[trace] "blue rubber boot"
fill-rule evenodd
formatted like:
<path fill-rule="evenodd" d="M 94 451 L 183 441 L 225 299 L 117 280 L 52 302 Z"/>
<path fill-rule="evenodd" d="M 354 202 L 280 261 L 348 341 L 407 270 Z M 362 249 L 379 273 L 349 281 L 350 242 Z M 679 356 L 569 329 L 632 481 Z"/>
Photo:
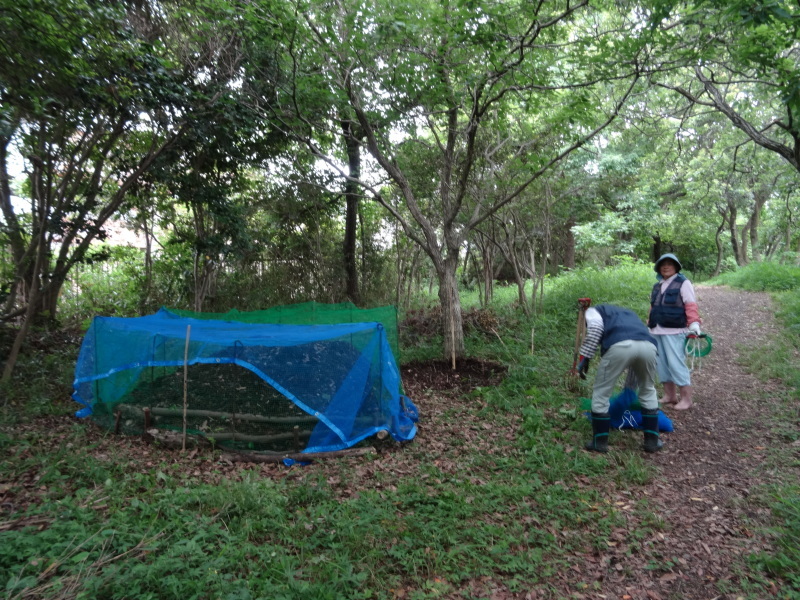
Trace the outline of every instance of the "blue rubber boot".
<path fill-rule="evenodd" d="M 642 416 L 642 426 L 644 430 L 644 438 L 643 449 L 650 454 L 658 451 L 663 447 L 663 442 L 660 440 L 658 422 L 658 409 L 643 409 L 641 410 Z"/>
<path fill-rule="evenodd" d="M 593 434 L 592 440 L 585 445 L 585 450 L 604 453 L 608 453 L 608 441 L 610 425 L 610 418 L 608 413 L 599 413 L 591 412 L 591 418 Z"/>

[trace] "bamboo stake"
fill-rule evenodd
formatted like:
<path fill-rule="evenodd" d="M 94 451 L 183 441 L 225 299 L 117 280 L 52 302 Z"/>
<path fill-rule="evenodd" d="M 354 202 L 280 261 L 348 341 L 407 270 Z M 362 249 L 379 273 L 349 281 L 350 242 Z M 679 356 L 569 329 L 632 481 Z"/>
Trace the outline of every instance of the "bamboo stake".
<path fill-rule="evenodd" d="M 187 419 L 188 397 L 188 354 L 190 335 L 191 325 L 187 325 L 184 359 L 184 375 L 183 416 L 182 445 L 182 451 L 186 451 Z"/>

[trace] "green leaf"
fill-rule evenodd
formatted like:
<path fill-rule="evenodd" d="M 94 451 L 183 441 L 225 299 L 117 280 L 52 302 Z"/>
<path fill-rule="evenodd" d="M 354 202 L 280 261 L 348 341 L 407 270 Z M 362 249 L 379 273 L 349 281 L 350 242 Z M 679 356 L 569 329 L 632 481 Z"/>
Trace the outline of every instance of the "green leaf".
<path fill-rule="evenodd" d="M 78 563 L 83 562 L 90 556 L 89 552 L 84 551 L 79 553 L 72 557 L 71 561 L 74 565 Z"/>

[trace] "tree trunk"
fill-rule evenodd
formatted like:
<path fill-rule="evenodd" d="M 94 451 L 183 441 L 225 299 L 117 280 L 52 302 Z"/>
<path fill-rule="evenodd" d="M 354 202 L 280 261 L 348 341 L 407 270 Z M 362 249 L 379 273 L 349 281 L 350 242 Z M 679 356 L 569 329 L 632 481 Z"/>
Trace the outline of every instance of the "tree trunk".
<path fill-rule="evenodd" d="M 717 251 L 716 265 L 713 273 L 712 278 L 720 275 L 723 254 L 724 250 L 721 237 L 724 230 L 726 221 L 725 214 L 722 214 L 722 220 L 715 233 L 715 240 Z"/>
<path fill-rule="evenodd" d="M 444 358 L 452 362 L 454 369 L 457 361 L 465 356 L 465 350 L 463 332 L 463 323 L 459 292 L 455 275 L 457 260 L 447 259 L 441 271 L 437 271 L 439 278 L 439 296 L 443 319 L 444 347 Z"/>
<path fill-rule="evenodd" d="M 761 251 L 759 247 L 759 236 L 758 231 L 759 219 L 756 212 L 751 216 L 751 220 L 749 224 L 750 248 L 753 261 L 758 262 L 761 258 Z"/>
<path fill-rule="evenodd" d="M 30 289 L 24 320 L 19 328 L 4 366 L 2 377 L 0 383 L 4 386 L 10 382 L 22 345 L 32 322 L 37 313 L 36 308 L 39 302 L 39 285 L 34 285 Z M 45 243 L 45 230 L 42 222 L 35 249 L 35 259 L 32 271 L 32 281 L 37 284 L 40 279 L 40 273 L 48 255 Z"/>
<path fill-rule="evenodd" d="M 741 264 L 746 266 L 749 262 L 749 240 L 750 222 L 748 221 L 742 228 L 740 234 L 739 250 L 741 258 Z"/>
<path fill-rule="evenodd" d="M 407 291 L 405 303 L 407 309 L 410 305 L 411 300 L 414 290 L 419 288 L 421 280 L 418 272 L 419 270 L 419 262 L 422 255 L 422 249 L 418 246 L 414 246 L 413 255 L 411 263 L 408 269 L 407 284 Z"/>
<path fill-rule="evenodd" d="M 530 315 L 530 307 L 528 306 L 525 288 L 524 266 L 519 256 L 516 245 L 516 227 L 517 219 L 513 219 L 512 230 L 500 219 L 498 230 L 503 232 L 504 238 L 495 237 L 494 243 L 501 252 L 506 262 L 511 265 L 513 276 L 518 289 L 518 301 L 523 310 L 526 315 Z"/>
<path fill-rule="evenodd" d="M 570 217 L 566 224 L 564 243 L 564 251 L 563 266 L 568 269 L 574 269 L 575 265 L 575 247 L 576 241 L 571 228 L 575 225 L 575 221 L 574 217 Z"/>
<path fill-rule="evenodd" d="M 215 286 L 217 271 L 215 263 L 200 253 L 196 253 L 195 260 L 195 287 L 194 310 L 198 312 L 202 312 L 206 300 L 209 296 L 213 296 Z"/>
<path fill-rule="evenodd" d="M 530 261 L 528 273 L 532 281 L 531 304 L 531 312 L 535 314 L 537 311 L 537 293 L 539 282 L 536 265 L 535 242 L 529 240 L 528 245 L 529 257 Z"/>
<path fill-rule="evenodd" d="M 396 221 L 394 224 L 394 246 L 396 254 L 396 262 L 395 269 L 396 275 L 395 306 L 400 307 L 402 304 L 402 292 L 404 285 L 403 275 L 404 271 L 403 253 L 400 252 L 399 243 L 399 225 Z"/>
<path fill-rule="evenodd" d="M 47 318 L 43 320 L 55 320 L 58 306 L 58 302 L 65 280 L 63 276 L 56 275 L 50 278 L 46 285 L 39 296 L 39 301 L 37 302 L 39 309 L 35 314 L 43 313 L 41 315 Z"/>
<path fill-rule="evenodd" d="M 754 261 L 760 261 L 759 235 L 758 228 L 759 230 L 761 212 L 769 197 L 769 190 L 763 186 L 756 189 L 754 195 L 755 203 L 751 214 L 748 223 L 750 240 L 751 254 Z"/>
<path fill-rule="evenodd" d="M 485 307 L 484 300 L 484 283 L 481 276 L 481 265 L 476 257 L 474 252 L 471 251 L 467 259 L 468 261 L 471 257 L 472 265 L 474 270 L 475 284 L 478 291 L 479 303 L 481 307 Z"/>
<path fill-rule="evenodd" d="M 512 265 L 516 283 L 518 288 L 518 300 L 521 308 L 526 315 L 530 315 L 530 308 L 528 304 L 525 288 L 526 280 L 522 274 L 517 262 L 515 261 Z"/>
<path fill-rule="evenodd" d="M 148 215 L 145 211 L 143 218 L 143 226 L 145 241 L 145 282 L 143 292 L 140 297 L 139 308 L 139 315 L 144 316 L 147 312 L 153 285 L 153 265 L 152 246 L 153 236 L 151 233 L 148 221 Z"/>
<path fill-rule="evenodd" d="M 356 305 L 360 305 L 360 293 L 358 281 L 358 272 L 356 264 L 356 240 L 359 197 L 359 187 L 357 182 L 361 174 L 361 168 L 360 147 L 353 134 L 353 123 L 348 120 L 342 120 L 341 124 L 348 158 L 348 172 L 349 178 L 345 182 L 346 215 L 343 248 L 344 269 L 346 274 L 346 295 Z"/>
<path fill-rule="evenodd" d="M 476 230 L 477 238 L 476 236 L 475 245 L 478 249 L 480 257 L 480 265 L 476 262 L 476 276 L 479 282 L 479 300 L 481 308 L 486 308 L 491 301 L 493 293 L 493 281 L 494 271 L 493 267 L 494 255 L 494 247 L 485 234 L 480 230 Z"/>
<path fill-rule="evenodd" d="M 768 261 L 772 260 L 775 256 L 776 252 L 780 246 L 781 241 L 780 239 L 780 235 L 773 234 L 768 237 L 766 244 L 760 245 L 759 257 L 761 256 L 763 250 L 763 256 L 764 260 Z"/>
<path fill-rule="evenodd" d="M 663 243 L 661 238 L 659 234 L 655 234 L 652 236 L 653 240 L 653 262 L 657 261 L 662 255 Z"/>
<path fill-rule="evenodd" d="M 728 201 L 728 222 L 730 238 L 734 256 L 738 266 L 744 266 L 745 262 L 743 261 L 738 241 L 737 228 L 736 226 L 737 210 L 734 204 L 730 201 Z"/>

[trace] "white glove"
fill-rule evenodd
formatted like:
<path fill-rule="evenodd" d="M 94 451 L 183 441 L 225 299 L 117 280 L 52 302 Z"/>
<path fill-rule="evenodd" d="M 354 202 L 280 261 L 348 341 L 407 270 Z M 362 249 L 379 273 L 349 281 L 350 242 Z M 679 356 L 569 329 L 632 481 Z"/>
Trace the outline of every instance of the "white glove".
<path fill-rule="evenodd" d="M 697 322 L 692 322 L 689 326 L 689 332 L 694 335 L 699 336 L 701 335 L 701 330 L 700 323 L 696 321 Z"/>

